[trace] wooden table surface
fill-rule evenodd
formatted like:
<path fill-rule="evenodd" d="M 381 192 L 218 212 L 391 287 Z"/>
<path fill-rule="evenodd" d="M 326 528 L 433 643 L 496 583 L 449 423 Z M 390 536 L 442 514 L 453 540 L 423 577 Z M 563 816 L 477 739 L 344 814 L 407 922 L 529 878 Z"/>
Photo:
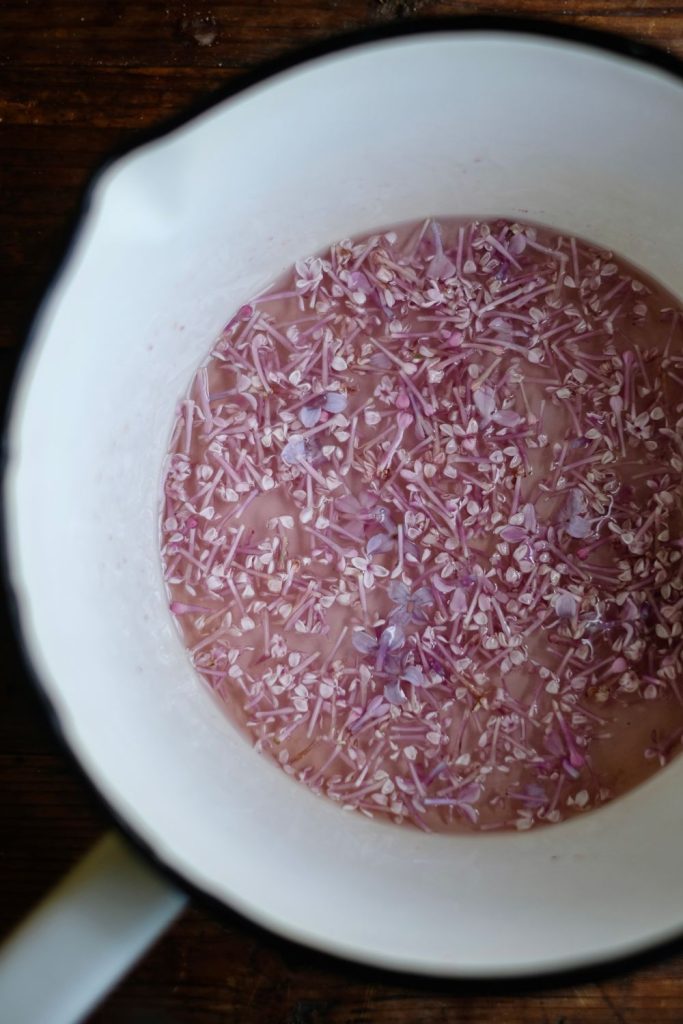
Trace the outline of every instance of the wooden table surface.
<path fill-rule="evenodd" d="M 611 31 L 683 58 L 683 0 L 456 0 L 434 3 L 415 0 L 255 0 L 219 2 L 151 0 L 0 0 L 0 370 L 5 392 L 33 310 L 55 266 L 89 177 L 108 155 L 268 61 L 347 31 L 425 17 L 491 14 L 540 18 L 571 26 Z M 586 976 L 510 984 L 470 984 L 427 981 L 381 973 L 322 956 L 270 936 L 234 914 L 216 915 L 196 905 L 187 911 L 91 1018 L 97 1024 L 117 1022 L 176 1024 L 475 1024 L 659 1024 L 683 1021 L 683 944 L 675 945 L 641 960 Z M 0 933 L 9 930 L 109 824 L 106 815 L 61 750 L 22 669 L 8 624 L 1 631 L 3 673 L 0 682 Z"/>

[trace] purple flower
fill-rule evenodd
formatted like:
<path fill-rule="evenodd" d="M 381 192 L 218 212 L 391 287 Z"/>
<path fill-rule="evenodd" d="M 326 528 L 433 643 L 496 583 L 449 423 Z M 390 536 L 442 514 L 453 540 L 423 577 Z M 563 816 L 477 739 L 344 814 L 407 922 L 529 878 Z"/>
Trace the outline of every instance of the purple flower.
<path fill-rule="evenodd" d="M 389 616 L 389 620 L 393 623 L 398 623 L 405 625 L 411 622 L 423 624 L 429 620 L 428 609 L 434 606 L 435 601 L 431 590 L 426 587 L 418 588 L 414 593 L 402 582 L 398 580 L 393 580 L 388 587 L 388 594 L 390 599 L 396 606 Z"/>
<path fill-rule="evenodd" d="M 401 673 L 400 678 L 385 686 L 384 691 L 385 699 L 391 704 L 397 706 L 403 704 L 407 698 L 401 686 L 401 682 L 407 682 L 418 688 L 430 685 L 421 667 L 413 665 L 407 668 Z"/>
<path fill-rule="evenodd" d="M 405 641 L 405 633 L 399 624 L 393 623 L 384 628 L 378 639 L 375 635 L 365 630 L 355 630 L 352 639 L 352 644 L 355 650 L 362 654 L 376 654 L 375 668 L 381 672 L 385 667 L 389 670 L 396 668 L 395 659 L 391 656 L 402 647 Z"/>
<path fill-rule="evenodd" d="M 510 543 L 517 544 L 528 539 L 530 534 L 536 533 L 538 526 L 535 508 L 533 504 L 528 503 L 523 507 L 522 514 L 523 519 L 521 524 L 514 524 L 510 523 L 504 526 L 500 531 L 501 539 Z"/>
<path fill-rule="evenodd" d="M 346 285 L 350 291 L 353 301 L 360 305 L 364 305 L 368 296 L 372 293 L 374 287 L 363 272 L 359 271 L 341 271 L 340 278 Z"/>
<path fill-rule="evenodd" d="M 523 420 L 514 410 L 510 409 L 497 410 L 495 392 L 489 387 L 485 385 L 478 388 L 473 395 L 473 402 L 482 420 L 483 426 L 492 421 L 502 427 L 515 427 Z"/>
<path fill-rule="evenodd" d="M 389 704 L 385 703 L 383 695 L 375 695 L 369 702 L 366 708 L 353 722 L 349 727 L 349 731 L 353 734 L 357 733 L 367 722 L 384 716 L 389 709 Z"/>
<path fill-rule="evenodd" d="M 346 495 L 336 500 L 335 505 L 336 510 L 349 515 L 360 516 L 364 518 L 368 518 L 372 510 L 377 503 L 378 496 L 368 491 L 361 491 L 358 496 L 352 495 Z"/>
<path fill-rule="evenodd" d="M 310 257 L 295 264 L 297 277 L 296 284 L 297 291 L 301 294 L 305 294 L 312 291 L 315 292 L 322 281 L 323 273 L 329 267 L 320 258 Z"/>
<path fill-rule="evenodd" d="M 477 803 L 481 796 L 482 792 L 482 786 L 476 782 L 472 782 L 463 786 L 457 791 L 453 804 L 472 824 L 477 824 L 479 815 L 477 810 L 473 805 Z"/>

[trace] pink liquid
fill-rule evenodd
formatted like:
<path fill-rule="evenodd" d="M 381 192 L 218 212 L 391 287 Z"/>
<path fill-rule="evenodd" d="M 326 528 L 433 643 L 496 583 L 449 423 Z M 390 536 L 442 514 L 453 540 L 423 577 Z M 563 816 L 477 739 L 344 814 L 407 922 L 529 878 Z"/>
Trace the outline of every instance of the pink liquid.
<path fill-rule="evenodd" d="M 301 264 L 231 319 L 179 408 L 165 474 L 162 555 L 172 606 L 194 664 L 239 726 L 290 775 L 350 809 L 435 830 L 529 828 L 599 806 L 643 781 L 679 751 L 683 727 L 683 596 L 681 506 L 683 471 L 683 315 L 674 298 L 623 260 L 580 240 L 528 225 L 445 220 L 416 224 L 340 245 Z"/>

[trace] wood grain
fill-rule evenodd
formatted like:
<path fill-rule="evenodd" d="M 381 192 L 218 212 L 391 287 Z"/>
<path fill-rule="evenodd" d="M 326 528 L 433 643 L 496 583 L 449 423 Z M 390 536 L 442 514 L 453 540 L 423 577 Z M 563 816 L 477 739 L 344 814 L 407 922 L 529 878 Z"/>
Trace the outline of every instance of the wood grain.
<path fill-rule="evenodd" d="M 490 15 L 531 18 L 617 33 L 683 57 L 683 1 L 545 0 L 430 2 L 412 0 L 263 0 L 179 3 L 172 0 L 2 0 L 0 7 L 0 331 L 0 372 L 5 394 L 34 308 L 58 261 L 88 181 L 107 156 L 263 64 L 339 34 L 418 17 Z M 476 985 L 403 978 L 349 965 L 283 942 L 230 913 L 218 916 L 197 905 L 186 913 L 92 1018 L 95 1024 L 418 1024 L 675 1024 L 683 1023 L 683 956 L 680 946 L 653 954 L 646 963 L 605 970 L 590 978 L 568 978 L 536 984 Z M 0 931 L 6 932 L 107 826 L 107 818 L 59 746 L 26 677 L 6 616 L 0 629 L 4 671 L 0 683 L 0 866 L 3 885 Z"/>

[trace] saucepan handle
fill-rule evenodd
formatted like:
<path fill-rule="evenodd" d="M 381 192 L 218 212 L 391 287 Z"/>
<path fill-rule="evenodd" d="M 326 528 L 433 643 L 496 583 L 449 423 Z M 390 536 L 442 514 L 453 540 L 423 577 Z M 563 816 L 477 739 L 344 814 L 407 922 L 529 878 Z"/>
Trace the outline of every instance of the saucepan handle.
<path fill-rule="evenodd" d="M 138 855 L 120 835 L 112 832 L 105 835 L 0 947 L 0 1018 L 4 1024 L 74 1024 L 86 1015 L 179 913 L 187 899 Z"/>

